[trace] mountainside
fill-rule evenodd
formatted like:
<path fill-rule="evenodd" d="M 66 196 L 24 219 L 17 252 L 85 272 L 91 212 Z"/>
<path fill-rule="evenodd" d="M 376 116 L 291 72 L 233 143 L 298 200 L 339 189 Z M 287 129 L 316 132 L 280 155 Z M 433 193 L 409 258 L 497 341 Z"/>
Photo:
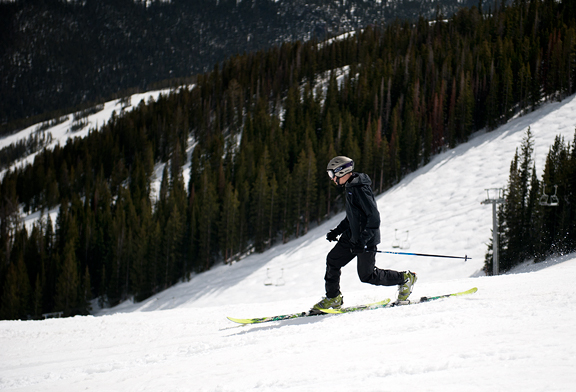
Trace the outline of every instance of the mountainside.
<path fill-rule="evenodd" d="M 342 391 L 420 390 L 450 392 L 498 390 L 547 391 L 570 392 L 576 383 L 576 342 L 573 338 L 573 326 L 576 322 L 575 254 L 554 257 L 540 263 L 527 262 L 504 275 L 489 278 L 480 272 L 486 239 L 491 232 L 491 207 L 479 204 L 486 197 L 482 188 L 500 186 L 507 180 L 509 162 L 529 125 L 535 134 L 536 169 L 541 172 L 548 147 L 557 134 L 569 138 L 576 124 L 576 95 L 561 102 L 548 104 L 489 133 L 481 132 L 454 150 L 443 153 L 376 199 L 383 221 L 383 250 L 394 245 L 394 229 L 409 230 L 408 241 L 401 241 L 402 251 L 442 253 L 471 256 L 469 261 L 378 254 L 378 267 L 417 271 L 419 278 L 411 297 L 429 296 L 478 287 L 479 291 L 471 296 L 441 300 L 426 304 L 348 314 L 323 316 L 244 327 L 231 323 L 225 317 L 258 317 L 306 310 L 322 296 L 325 255 L 332 245 L 323 236 L 343 218 L 340 214 L 296 240 L 197 275 L 138 304 L 128 301 L 113 309 L 104 309 L 94 316 L 36 321 L 0 321 L 0 390 L 73 392 L 79 389 L 117 391 Z M 359 282 L 354 261 L 342 270 L 342 288 L 346 305 L 369 302 L 396 295 L 396 287 L 375 287 Z M 338 374 L 323 374 L 335 368 Z"/>
<path fill-rule="evenodd" d="M 421 18 L 417 24 L 395 22 L 383 28 L 371 27 L 319 46 L 316 42 L 290 43 L 264 51 L 229 58 L 213 71 L 199 76 L 194 84 L 146 102 L 118 101 L 58 117 L 23 131 L 29 137 L 0 149 L 0 165 L 5 168 L 20 160 L 32 163 L 4 173 L 0 187 L 0 318 L 40 318 L 45 313 L 61 311 L 66 315 L 88 314 L 92 299 L 113 306 L 129 298 L 141 301 L 220 262 L 230 263 L 300 237 L 342 209 L 342 196 L 326 178 L 326 163 L 337 154 L 353 157 L 357 169 L 370 175 L 376 195 L 384 192 L 443 153 L 467 141 L 479 129 L 491 130 L 517 116 L 525 116 L 542 105 L 562 99 L 576 92 L 576 13 L 568 13 L 571 3 L 531 1 L 504 7 L 489 18 L 474 8 L 461 10 L 447 21 L 432 23 Z M 564 203 L 553 210 L 532 210 L 542 186 L 534 170 L 528 206 L 522 197 L 527 182 L 515 181 L 517 191 L 507 212 L 507 228 L 521 228 L 507 250 L 513 253 L 529 237 L 531 246 L 506 265 L 506 270 L 525 259 L 576 249 L 576 212 L 569 207 L 576 202 L 574 148 L 551 141 L 558 156 L 551 155 L 541 183 L 551 189 L 555 184 Z M 118 110 L 105 125 L 91 123 L 91 116 Z M 30 229 L 20 224 L 21 213 L 42 216 Z M 512 168 L 513 151 L 521 145 L 519 140 L 509 154 L 495 156 L 505 167 Z M 50 143 L 57 134 L 65 134 L 66 145 Z M 410 228 L 398 227 L 398 236 L 413 235 Z M 45 212 L 59 210 L 56 220 Z M 547 229 L 540 233 L 540 218 Z M 520 165 L 531 167 L 529 158 Z M 519 176 L 529 177 L 526 169 Z"/>
<path fill-rule="evenodd" d="M 377 267 L 398 270 L 414 270 L 419 276 L 414 296 L 433 294 L 419 289 L 424 285 L 432 284 L 435 291 L 442 291 L 444 284 L 484 276 L 484 259 L 492 227 L 492 206 L 480 204 L 487 198 L 486 188 L 504 188 L 508 180 L 510 164 L 528 129 L 534 134 L 534 164 L 537 175 L 541 176 L 546 165 L 547 153 L 557 136 L 574 141 L 576 126 L 576 94 L 560 102 L 548 104 L 530 114 L 515 119 L 491 132 L 478 132 L 469 141 L 452 150 L 439 154 L 427 165 L 419 169 L 376 198 L 382 222 L 380 226 L 382 241 L 378 248 L 384 250 L 470 257 L 467 261 L 442 258 L 377 254 Z M 194 275 L 190 281 L 180 283 L 141 302 L 127 301 L 115 307 L 96 311 L 100 316 L 121 312 L 134 312 L 218 306 L 231 307 L 238 305 L 243 312 L 251 312 L 251 304 L 266 304 L 264 311 L 274 311 L 273 303 L 286 301 L 292 304 L 292 312 L 324 295 L 325 256 L 334 245 L 325 239 L 326 233 L 339 224 L 346 214 L 341 213 L 311 229 L 309 233 L 286 244 L 277 245 L 262 253 L 252 255 L 228 265 L 218 265 L 209 271 Z M 352 304 L 378 300 L 379 296 L 394 297 L 397 287 L 376 287 L 360 282 L 356 272 L 356 264 L 353 260 L 342 272 L 342 288 L 346 304 Z M 523 267 L 518 267 L 512 271 L 538 270 L 547 266 L 547 262 L 535 263 L 530 259 Z M 236 314 L 226 314 L 237 317 L 259 316 L 259 314 Z M 459 290 L 456 286 L 449 285 L 446 290 Z M 279 310 L 289 312 L 289 307 Z"/>
<path fill-rule="evenodd" d="M 396 18 L 414 20 L 419 16 L 433 18 L 437 15 L 449 16 L 461 7 L 479 5 L 475 0 L 406 1 L 387 1 L 341 0 L 335 1 L 309 0 L 276 1 L 272 0 L 243 1 L 229 0 L 181 0 L 145 2 L 126 0 L 46 1 L 20 0 L 0 5 L 0 124 L 50 111 L 69 108 L 110 97 L 119 92 L 129 89 L 145 90 L 166 79 L 185 78 L 210 70 L 218 63 L 231 56 L 298 40 L 320 39 L 373 24 L 384 24 Z M 491 2 L 486 2 L 484 7 L 488 9 Z"/>

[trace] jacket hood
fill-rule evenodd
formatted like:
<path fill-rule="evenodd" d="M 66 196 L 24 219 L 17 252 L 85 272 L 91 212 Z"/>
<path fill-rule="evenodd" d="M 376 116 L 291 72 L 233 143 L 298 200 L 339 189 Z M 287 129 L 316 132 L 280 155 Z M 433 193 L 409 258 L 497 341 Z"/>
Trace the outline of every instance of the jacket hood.
<path fill-rule="evenodd" d="M 350 187 L 361 186 L 366 185 L 371 186 L 372 182 L 370 178 L 367 174 L 363 173 L 353 173 L 353 175 L 351 179 L 346 183 L 346 187 Z"/>

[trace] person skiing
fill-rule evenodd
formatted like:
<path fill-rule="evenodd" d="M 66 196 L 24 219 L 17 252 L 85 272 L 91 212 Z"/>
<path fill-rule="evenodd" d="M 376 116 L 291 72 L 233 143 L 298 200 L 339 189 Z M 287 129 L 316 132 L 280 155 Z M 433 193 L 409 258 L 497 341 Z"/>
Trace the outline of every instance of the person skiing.
<path fill-rule="evenodd" d="M 326 261 L 325 286 L 326 296 L 312 307 L 311 311 L 319 311 L 319 309 L 340 308 L 343 303 L 343 297 L 340 291 L 340 281 L 341 269 L 357 256 L 357 271 L 361 281 L 370 284 L 388 286 L 399 285 L 398 301 L 404 301 L 408 298 L 417 279 L 416 274 L 409 271 L 400 272 L 391 270 L 380 269 L 375 266 L 375 252 L 380 241 L 380 217 L 371 186 L 372 182 L 367 174 L 354 172 L 354 162 L 351 158 L 344 156 L 338 156 L 329 161 L 327 168 L 327 172 L 330 178 L 337 186 L 345 188 L 346 206 L 346 217 L 333 229 L 325 236 L 328 241 L 338 241 L 332 250 L 328 253 Z"/>

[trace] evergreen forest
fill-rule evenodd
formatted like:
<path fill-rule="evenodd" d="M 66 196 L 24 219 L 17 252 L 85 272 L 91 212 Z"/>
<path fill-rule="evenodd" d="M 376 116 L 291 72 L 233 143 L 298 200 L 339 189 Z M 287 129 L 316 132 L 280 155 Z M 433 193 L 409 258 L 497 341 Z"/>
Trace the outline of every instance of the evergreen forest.
<path fill-rule="evenodd" d="M 0 135 L 77 110 L 131 93 L 157 89 L 185 81 L 192 75 L 209 71 L 217 63 L 236 53 L 250 52 L 297 40 L 306 41 L 313 37 L 323 39 L 372 24 L 379 24 L 396 19 L 416 20 L 420 15 L 430 19 L 437 13 L 449 16 L 462 6 L 479 4 L 477 0 L 437 0 L 433 2 L 405 0 L 383 1 L 347 0 L 169 0 L 0 0 L 0 119 Z M 493 6 L 494 0 L 482 0 L 486 10 Z"/>
<path fill-rule="evenodd" d="M 561 255 L 576 252 L 576 128 L 573 142 L 570 143 L 557 136 L 547 155 L 542 177 L 539 181 L 534 161 L 534 138 L 529 128 L 510 165 L 509 180 L 504 192 L 504 201 L 498 208 L 498 229 L 499 271 L 506 271 L 528 260 L 540 261 L 551 255 Z M 490 239 L 485 261 L 485 272 L 492 275 L 493 267 L 493 243 Z"/>
<path fill-rule="evenodd" d="M 336 154 L 353 157 L 357 169 L 370 175 L 375 193 L 381 193 L 430 160 L 433 155 L 466 141 L 473 132 L 484 128 L 491 129 L 550 100 L 558 100 L 576 92 L 576 2 L 572 0 L 518 0 L 485 13 L 476 7 L 462 9 L 448 19 L 404 21 L 368 26 L 342 39 L 285 43 L 265 50 L 232 56 L 205 73 L 194 77 L 194 83 L 151 102 L 141 102 L 137 109 L 112 119 L 105 125 L 54 149 L 38 152 L 33 164 L 6 173 L 0 182 L 0 318 L 39 318 L 45 313 L 62 312 L 65 316 L 90 313 L 90 302 L 97 298 L 102 306 L 113 306 L 126 299 L 142 300 L 220 262 L 228 263 L 307 233 L 310 228 L 343 208 L 342 196 L 326 177 L 326 162 Z M 542 240 L 556 245 L 566 227 L 574 227 L 574 212 L 558 218 L 561 208 L 542 213 L 549 231 L 541 230 Z M 544 177 L 549 190 L 564 175 L 556 162 L 575 156 L 560 140 Z M 42 218 L 28 231 L 21 221 L 21 214 L 42 211 Z M 163 168 L 157 197 L 151 186 L 157 166 Z M 45 212 L 60 207 L 55 222 Z M 189 167 L 190 180 L 185 184 L 182 167 Z M 518 172 L 524 159 L 518 157 Z M 558 187 L 559 195 L 569 191 Z"/>

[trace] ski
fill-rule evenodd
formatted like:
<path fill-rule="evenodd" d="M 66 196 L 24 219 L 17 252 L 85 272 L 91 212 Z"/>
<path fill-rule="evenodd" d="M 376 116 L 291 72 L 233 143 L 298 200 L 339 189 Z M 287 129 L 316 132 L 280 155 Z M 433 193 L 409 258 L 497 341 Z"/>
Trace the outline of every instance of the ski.
<path fill-rule="evenodd" d="M 417 300 L 413 300 L 389 302 L 383 305 L 377 306 L 372 306 L 368 305 L 364 307 L 361 306 L 356 309 L 352 308 L 348 308 L 351 310 L 341 309 L 321 309 L 321 311 L 325 313 L 334 314 L 350 312 L 358 310 L 363 310 L 383 308 L 389 308 L 399 306 L 411 305 L 416 304 L 433 301 L 438 299 L 466 295 L 475 293 L 478 289 L 475 287 L 465 291 L 454 293 L 435 296 L 427 297 L 422 297 Z"/>
<path fill-rule="evenodd" d="M 291 319 L 307 317 L 321 315 L 324 313 L 314 313 L 310 311 L 295 313 L 291 314 L 281 315 L 268 317 L 254 318 L 248 318 L 242 319 L 240 318 L 226 317 L 231 321 L 241 324 L 253 324 L 269 322 L 274 321 L 278 321 Z"/>
<path fill-rule="evenodd" d="M 422 297 L 418 300 L 414 301 L 409 301 L 408 300 L 409 304 L 413 304 L 425 302 L 428 302 L 439 299 L 444 298 L 459 296 L 467 295 L 475 293 L 478 289 L 475 287 L 468 290 L 460 292 L 450 294 L 446 294 L 437 296 L 427 297 Z"/>
<path fill-rule="evenodd" d="M 429 297 L 422 297 L 418 300 L 412 300 L 397 302 L 392 302 L 388 299 L 368 304 L 358 305 L 337 309 L 321 309 L 320 313 L 311 310 L 304 312 L 257 318 L 240 318 L 226 317 L 231 321 L 241 324 L 254 324 L 308 317 L 329 314 L 338 314 L 375 309 L 416 304 L 435 300 L 443 298 L 466 295 L 474 293 L 478 290 L 475 287 L 466 291 Z"/>
<path fill-rule="evenodd" d="M 242 319 L 240 318 L 226 317 L 231 321 L 241 324 L 253 324 L 292 319 L 315 316 L 322 315 L 326 313 L 332 313 L 327 310 L 331 311 L 334 309 L 328 309 L 321 312 L 315 312 L 311 310 L 304 312 L 289 314 L 268 317 L 254 318 L 250 318 Z M 352 307 L 337 309 L 334 313 L 344 313 L 354 311 L 372 309 L 385 306 L 392 300 L 386 298 L 385 300 L 369 304 L 353 306 Z"/>

